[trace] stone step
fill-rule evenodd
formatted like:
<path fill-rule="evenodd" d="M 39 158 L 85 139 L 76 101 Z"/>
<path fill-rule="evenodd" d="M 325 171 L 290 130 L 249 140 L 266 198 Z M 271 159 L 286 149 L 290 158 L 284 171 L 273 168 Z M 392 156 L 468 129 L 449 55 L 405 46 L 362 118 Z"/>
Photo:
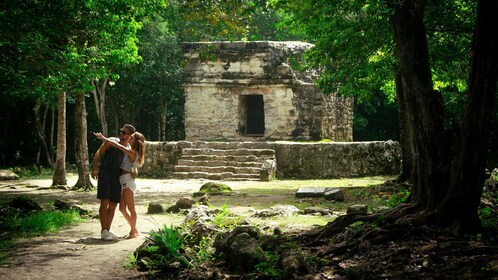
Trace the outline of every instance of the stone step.
<path fill-rule="evenodd" d="M 202 161 L 207 161 L 230 162 L 264 162 L 262 161 L 269 159 L 273 161 L 274 157 L 260 156 L 260 157 L 253 155 L 237 156 L 229 155 L 231 156 L 216 155 L 201 154 L 197 155 L 182 155 L 181 159 L 183 160 Z"/>
<path fill-rule="evenodd" d="M 183 155 L 205 155 L 228 156 L 255 156 L 259 157 L 266 156 L 274 157 L 275 153 L 274 149 L 251 149 L 247 148 L 225 149 L 203 148 L 185 148 L 181 151 Z"/>
<path fill-rule="evenodd" d="M 260 149 L 268 149 L 268 145 L 269 146 L 267 142 L 256 142 L 250 141 L 244 142 L 212 142 L 200 141 L 197 141 L 193 142 L 185 142 L 185 144 L 184 148 L 200 148 L 223 149 L 235 149 L 239 148 Z"/>
<path fill-rule="evenodd" d="M 179 159 L 177 165 L 179 166 L 183 165 L 192 166 L 223 166 L 244 167 L 255 167 L 259 168 L 263 165 L 262 164 L 261 162 L 249 161 L 234 161 L 212 160 L 205 160 L 185 158 L 186 159 L 183 158 Z"/>
<path fill-rule="evenodd" d="M 260 181 L 259 175 L 251 174 L 236 174 L 229 172 L 219 173 L 197 172 L 173 172 L 173 178 L 178 179 L 200 179 L 217 180 L 221 181 L 225 180 L 236 181 L 251 181 L 249 180 Z"/>
<path fill-rule="evenodd" d="M 201 178 L 213 180 L 260 180 L 263 164 L 267 160 L 275 160 L 275 152 L 273 149 L 249 147 L 244 146 L 240 143 L 210 143 L 205 143 L 183 148 L 181 157 L 178 161 L 174 168 L 173 177 L 180 179 L 197 179 Z"/>
<path fill-rule="evenodd" d="M 196 172 L 219 173 L 223 173 L 227 172 L 235 174 L 255 174 L 259 175 L 261 167 L 246 167 L 224 166 L 192 166 L 182 165 L 178 165 L 174 167 L 175 172 Z"/>

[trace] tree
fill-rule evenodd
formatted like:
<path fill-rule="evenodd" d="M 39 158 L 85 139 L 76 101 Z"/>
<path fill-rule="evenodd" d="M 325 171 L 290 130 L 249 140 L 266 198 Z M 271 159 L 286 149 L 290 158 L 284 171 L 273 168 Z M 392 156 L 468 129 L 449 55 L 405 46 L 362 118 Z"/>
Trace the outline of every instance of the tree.
<path fill-rule="evenodd" d="M 367 2 L 347 1 L 285 1 L 285 6 L 293 11 L 295 23 L 305 27 L 299 29 L 316 39 L 316 46 L 309 54 L 309 60 L 313 66 L 321 66 L 325 68 L 319 83 L 327 92 L 339 91 L 346 94 L 359 93 L 361 97 L 378 88 L 389 93 L 389 88 L 395 89 L 400 116 L 403 152 L 412 158 L 410 168 L 412 188 L 410 202 L 389 213 L 388 220 L 397 221 L 399 217 L 464 233 L 479 229 L 480 223 L 477 213 L 477 208 L 484 184 L 488 133 L 496 91 L 497 71 L 497 56 L 492 50 L 496 45 L 497 23 L 492 16 L 498 14 L 496 1 L 483 0 L 479 1 L 477 13 L 470 2 L 441 1 L 430 2 L 412 0 L 408 1 Z M 445 123 L 442 91 L 456 91 L 468 88 L 466 105 L 459 137 L 454 138 Z M 459 19 L 464 28 L 476 18 L 472 53 L 464 44 L 468 36 L 462 31 L 452 28 Z M 469 69 L 465 56 L 452 56 L 466 51 L 472 55 L 472 65 L 467 87 L 461 85 L 462 75 L 461 69 Z M 387 22 L 391 22 L 392 36 L 388 34 Z M 435 50 L 441 50 L 443 45 L 447 47 L 445 55 Z M 439 59 L 431 56 L 431 52 L 440 55 Z M 448 11 L 438 14 L 439 18 L 435 18 L 436 11 Z M 460 43 L 458 47 L 450 48 L 455 42 Z M 449 20 L 448 14 L 457 19 Z M 387 42 L 377 38 L 387 38 Z M 427 28 L 425 22 L 432 25 Z"/>
<path fill-rule="evenodd" d="M 67 185 L 66 174 L 66 111 L 66 92 L 62 91 L 58 97 L 58 114 L 57 137 L 57 148 L 56 157 L 55 168 L 52 185 L 54 186 L 61 185 Z"/>

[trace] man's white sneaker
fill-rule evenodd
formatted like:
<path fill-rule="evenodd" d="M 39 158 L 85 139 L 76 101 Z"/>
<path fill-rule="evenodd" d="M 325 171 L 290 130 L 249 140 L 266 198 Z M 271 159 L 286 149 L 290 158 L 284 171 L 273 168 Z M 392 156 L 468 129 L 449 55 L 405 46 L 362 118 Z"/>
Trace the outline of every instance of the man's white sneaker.
<path fill-rule="evenodd" d="M 101 238 L 104 240 L 112 240 L 113 238 L 109 231 L 107 230 L 103 230 L 101 234 Z"/>
<path fill-rule="evenodd" d="M 109 235 L 111 238 L 112 239 L 119 239 L 122 238 L 111 231 L 107 231 Z"/>

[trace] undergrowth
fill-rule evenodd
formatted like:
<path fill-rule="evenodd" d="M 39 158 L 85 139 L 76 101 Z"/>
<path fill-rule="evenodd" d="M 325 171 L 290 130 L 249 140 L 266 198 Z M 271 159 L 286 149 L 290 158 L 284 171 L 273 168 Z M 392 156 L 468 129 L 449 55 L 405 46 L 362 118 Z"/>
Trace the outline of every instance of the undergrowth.
<path fill-rule="evenodd" d="M 69 225 L 73 225 L 81 222 L 84 220 L 76 210 L 66 211 L 54 210 L 42 211 L 34 211 L 24 215 L 20 213 L 8 213 L 5 215 L 0 215 L 0 263 L 4 263 L 9 253 L 15 245 L 15 241 L 20 238 L 26 238 L 40 236 L 58 232 L 62 228 Z"/>

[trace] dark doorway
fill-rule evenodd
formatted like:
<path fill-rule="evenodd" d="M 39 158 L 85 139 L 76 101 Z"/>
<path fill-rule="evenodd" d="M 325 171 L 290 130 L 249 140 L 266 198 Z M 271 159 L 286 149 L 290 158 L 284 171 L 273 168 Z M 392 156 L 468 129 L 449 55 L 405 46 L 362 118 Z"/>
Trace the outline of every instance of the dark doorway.
<path fill-rule="evenodd" d="M 246 95 L 246 130 L 245 134 L 248 136 L 264 136 L 265 121 L 264 120 L 264 103 L 262 95 Z"/>

